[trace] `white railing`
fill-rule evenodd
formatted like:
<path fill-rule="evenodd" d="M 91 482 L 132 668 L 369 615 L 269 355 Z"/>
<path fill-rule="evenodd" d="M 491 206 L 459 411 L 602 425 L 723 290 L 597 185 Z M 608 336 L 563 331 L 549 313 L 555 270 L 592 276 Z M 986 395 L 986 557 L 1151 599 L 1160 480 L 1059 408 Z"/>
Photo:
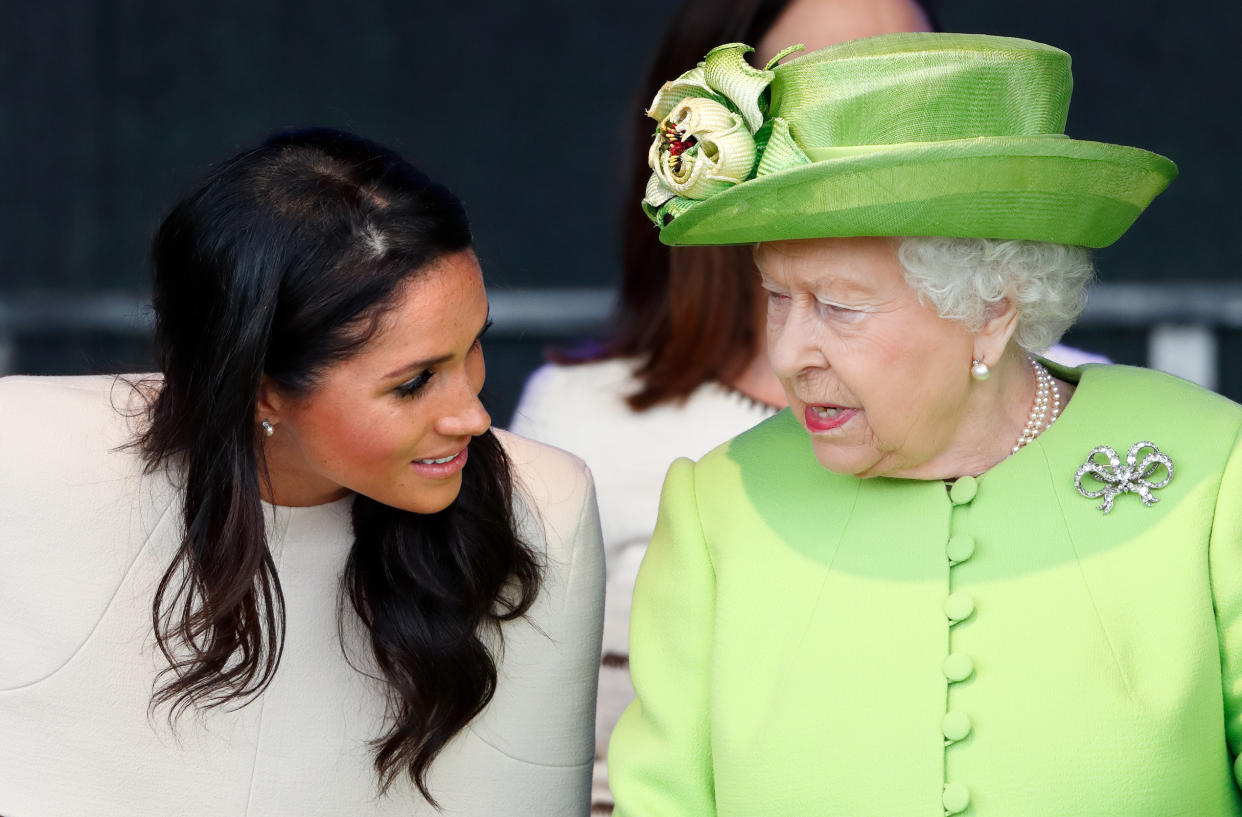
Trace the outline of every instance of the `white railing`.
<path fill-rule="evenodd" d="M 1147 332 L 1148 365 L 1215 389 L 1219 383 L 1218 329 L 1242 329 L 1242 285 L 1203 283 L 1181 284 L 1110 284 L 1096 286 L 1077 326 L 1093 329 L 1137 329 Z M 135 295 L 101 293 L 80 295 L 42 294 L 0 296 L 0 374 L 12 371 L 17 336 L 30 333 L 81 332 L 99 331 L 127 335 L 143 335 L 151 331 L 152 319 L 148 303 Z M 504 338 L 532 337 L 545 340 L 567 339 L 604 330 L 610 317 L 615 291 L 610 288 L 492 288 L 490 296 L 494 336 Z"/>

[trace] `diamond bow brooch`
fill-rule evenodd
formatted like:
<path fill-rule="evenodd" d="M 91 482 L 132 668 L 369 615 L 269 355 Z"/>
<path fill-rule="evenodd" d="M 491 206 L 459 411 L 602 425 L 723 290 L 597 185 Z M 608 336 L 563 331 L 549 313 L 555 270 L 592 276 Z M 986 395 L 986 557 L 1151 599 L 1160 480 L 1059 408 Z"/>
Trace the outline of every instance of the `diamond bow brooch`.
<path fill-rule="evenodd" d="M 1165 486 L 1171 481 L 1174 471 L 1173 461 L 1151 441 L 1138 441 L 1129 448 L 1124 466 L 1116 451 L 1108 446 L 1099 446 L 1093 449 L 1084 464 L 1076 470 L 1074 483 L 1077 490 L 1082 496 L 1089 498 L 1104 497 L 1098 508 L 1106 514 L 1112 510 L 1115 498 L 1127 492 L 1138 494 L 1145 506 L 1151 506 L 1159 500 L 1152 492 Z M 1087 490 L 1083 485 L 1084 478 L 1090 476 L 1103 486 L 1094 490 Z M 1163 467 L 1167 472 L 1160 481 L 1152 481 L 1152 477 Z M 1101 455 L 1107 458 L 1107 463 L 1096 458 Z"/>

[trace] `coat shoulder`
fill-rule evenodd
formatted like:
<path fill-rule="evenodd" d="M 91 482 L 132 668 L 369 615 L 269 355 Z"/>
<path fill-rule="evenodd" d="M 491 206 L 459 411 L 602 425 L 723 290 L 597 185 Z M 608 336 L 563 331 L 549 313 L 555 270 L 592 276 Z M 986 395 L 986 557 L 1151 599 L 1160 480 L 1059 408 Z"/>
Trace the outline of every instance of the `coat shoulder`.
<path fill-rule="evenodd" d="M 1104 401 L 1118 407 L 1129 406 L 1132 410 L 1143 405 L 1165 405 L 1177 410 L 1193 410 L 1226 420 L 1242 418 L 1242 406 L 1226 397 L 1168 373 L 1150 369 L 1120 365 L 1105 365 L 1084 367 L 1082 382 L 1103 393 Z"/>
<path fill-rule="evenodd" d="M 543 532 L 541 537 L 548 554 L 571 557 L 578 548 L 585 546 L 582 531 L 585 519 L 597 520 L 598 516 L 592 475 L 582 459 L 558 448 L 499 429 L 492 429 L 510 459 L 515 495 L 515 509 L 529 535 L 531 530 Z"/>

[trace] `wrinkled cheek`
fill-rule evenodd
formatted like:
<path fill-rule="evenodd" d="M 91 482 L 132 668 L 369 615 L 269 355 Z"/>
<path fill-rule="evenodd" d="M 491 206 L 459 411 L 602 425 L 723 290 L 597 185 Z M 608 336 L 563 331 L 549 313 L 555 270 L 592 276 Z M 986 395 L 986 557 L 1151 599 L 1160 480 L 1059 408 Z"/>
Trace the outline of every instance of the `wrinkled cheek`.
<path fill-rule="evenodd" d="M 793 379 L 788 377 L 777 377 L 788 402 L 791 406 L 796 404 L 796 393 L 794 386 Z"/>
<path fill-rule="evenodd" d="M 891 418 L 889 425 L 883 429 L 881 442 L 877 444 L 887 452 L 899 453 L 904 462 L 923 461 L 940 450 L 949 437 L 954 424 L 953 418 L 955 414 L 952 407 L 942 401 L 936 402 L 923 399 L 924 395 L 917 395 L 904 404 L 900 413 Z"/>
<path fill-rule="evenodd" d="M 916 443 L 919 436 L 920 408 L 913 395 L 901 393 L 890 396 L 886 406 L 875 409 L 875 403 L 864 404 L 861 416 L 860 434 L 865 444 L 876 452 L 877 456 L 900 455 L 909 450 L 912 443 Z"/>

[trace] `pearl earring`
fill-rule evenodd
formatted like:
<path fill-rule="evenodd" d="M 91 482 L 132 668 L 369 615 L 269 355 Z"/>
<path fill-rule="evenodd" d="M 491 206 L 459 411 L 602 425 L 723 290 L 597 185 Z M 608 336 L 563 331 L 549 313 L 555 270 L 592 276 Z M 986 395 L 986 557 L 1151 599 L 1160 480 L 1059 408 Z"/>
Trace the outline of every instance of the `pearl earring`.
<path fill-rule="evenodd" d="M 987 380 L 990 375 L 990 369 L 985 362 L 977 360 L 972 360 L 971 373 L 972 378 L 981 382 Z"/>
<path fill-rule="evenodd" d="M 264 433 L 268 437 L 272 437 L 275 432 L 275 428 L 271 422 L 267 419 L 264 419 L 260 425 Z"/>

